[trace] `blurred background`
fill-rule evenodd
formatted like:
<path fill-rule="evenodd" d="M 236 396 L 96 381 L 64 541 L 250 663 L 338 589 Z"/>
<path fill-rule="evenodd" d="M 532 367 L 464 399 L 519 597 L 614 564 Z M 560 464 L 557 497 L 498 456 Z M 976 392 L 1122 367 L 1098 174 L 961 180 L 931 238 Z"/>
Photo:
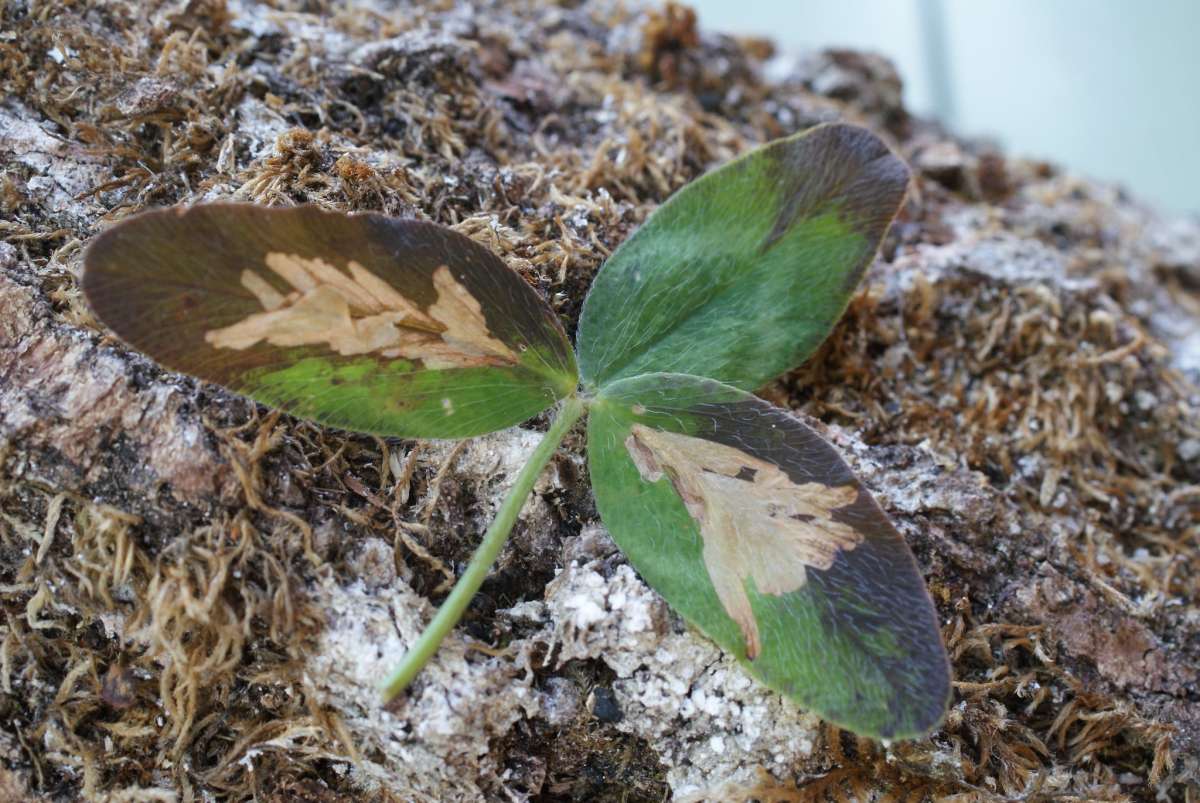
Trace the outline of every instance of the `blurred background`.
<path fill-rule="evenodd" d="M 771 37 L 784 55 L 829 46 L 879 51 L 894 61 L 904 82 L 906 106 L 915 113 L 940 119 L 956 134 L 990 137 L 1010 154 L 1044 158 L 1091 177 L 1119 182 L 1139 197 L 1165 211 L 1200 214 L 1200 0 L 1154 0 L 1142 4 L 1118 0 L 718 0 L 690 0 L 702 27 L 711 31 Z"/>

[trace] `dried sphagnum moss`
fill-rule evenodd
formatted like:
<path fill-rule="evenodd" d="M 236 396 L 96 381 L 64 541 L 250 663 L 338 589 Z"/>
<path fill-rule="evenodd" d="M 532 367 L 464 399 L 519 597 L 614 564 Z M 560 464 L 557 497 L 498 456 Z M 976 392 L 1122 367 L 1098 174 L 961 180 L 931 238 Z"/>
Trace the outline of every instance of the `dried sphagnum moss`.
<path fill-rule="evenodd" d="M 953 141 L 903 112 L 896 78 L 884 61 L 844 51 L 814 56 L 788 80 L 767 84 L 757 70 L 769 47 L 702 34 L 687 8 L 535 7 L 499 0 L 475 11 L 448 3 L 401 11 L 368 4 L 191 2 L 86 4 L 56 1 L 0 5 L 0 151 L 0 266 L 0 571 L 5 619 L 0 647 L 0 799 L 279 800 L 402 799 L 436 788 L 445 797 L 660 800 L 668 783 L 685 800 L 1005 799 L 1194 799 L 1200 737 L 1197 507 L 1200 445 L 1196 386 L 1172 367 L 1188 361 L 1174 335 L 1197 310 L 1198 263 L 1174 229 L 1109 190 Z M 835 116 L 868 123 L 889 137 L 922 175 L 866 286 L 820 355 L 765 393 L 824 422 L 913 542 L 942 615 L 959 685 L 946 726 L 926 742 L 879 747 L 826 728 L 805 755 L 754 753 L 729 730 L 734 770 L 720 778 L 700 737 L 659 714 L 696 701 L 690 688 L 649 709 L 640 673 L 666 672 L 638 638 L 616 659 L 602 642 L 561 647 L 555 626 L 502 611 L 540 598 L 566 553 L 611 582 L 619 559 L 580 528 L 596 519 L 572 442 L 439 670 L 448 676 L 484 661 L 510 688 L 476 689 L 496 710 L 463 754 L 421 755 L 437 737 L 384 741 L 366 722 L 402 729 L 431 725 L 375 712 L 309 672 L 332 640 L 328 603 L 343 600 L 348 618 L 395 586 L 409 614 L 395 628 L 419 625 L 420 596 L 438 598 L 489 516 L 496 481 L 487 474 L 522 442 L 486 441 L 466 452 L 326 432 L 166 375 L 101 338 L 74 285 L 81 244 L 104 223 L 147 206 L 219 198 L 377 210 L 441 221 L 490 246 L 550 299 L 571 331 L 595 268 L 669 192 L 750 145 Z M 559 718 L 541 698 L 552 687 L 581 697 L 594 685 L 612 685 L 627 716 L 602 724 L 577 707 Z M 406 749 L 446 771 L 420 787 L 395 764 Z"/>

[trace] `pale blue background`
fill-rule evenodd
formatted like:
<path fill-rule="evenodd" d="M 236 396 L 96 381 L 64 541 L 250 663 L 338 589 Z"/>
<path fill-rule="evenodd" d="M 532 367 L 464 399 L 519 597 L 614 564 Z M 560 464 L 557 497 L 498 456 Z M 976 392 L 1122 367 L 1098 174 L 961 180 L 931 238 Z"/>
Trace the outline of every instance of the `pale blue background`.
<path fill-rule="evenodd" d="M 1168 211 L 1200 213 L 1200 0 L 813 0 L 690 0 L 706 30 L 770 36 L 788 53 L 834 45 L 876 50 L 894 59 L 905 82 L 909 109 L 944 120 L 956 133 L 991 136 L 1010 153 L 1047 158 L 1085 175 L 1120 182 L 1142 198 Z"/>

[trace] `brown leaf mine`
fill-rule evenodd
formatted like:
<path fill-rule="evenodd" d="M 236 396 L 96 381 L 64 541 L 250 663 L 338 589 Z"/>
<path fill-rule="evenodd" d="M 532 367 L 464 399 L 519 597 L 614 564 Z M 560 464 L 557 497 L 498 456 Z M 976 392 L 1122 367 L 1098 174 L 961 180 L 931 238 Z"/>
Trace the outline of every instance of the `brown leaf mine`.
<path fill-rule="evenodd" d="M 860 490 L 853 484 L 834 486 L 816 482 L 797 484 L 776 465 L 729 446 L 704 439 L 634 424 L 624 444 L 643 479 L 652 483 L 666 475 L 701 531 L 704 563 L 723 607 L 745 636 L 747 657 L 754 659 L 761 651 L 761 642 L 744 581 L 751 578 L 758 594 L 780 595 L 797 590 L 806 582 L 806 568 L 829 569 L 841 550 L 855 549 L 863 536 L 848 524 L 832 519 L 833 512 L 854 502 Z"/>
<path fill-rule="evenodd" d="M 264 309 L 231 326 L 206 332 L 205 338 L 214 348 L 243 350 L 263 341 L 275 346 L 326 345 L 341 356 L 377 354 L 383 357 L 419 360 L 429 369 L 516 365 L 519 356 L 504 343 L 491 336 L 480 304 L 443 264 L 432 275 L 437 298 L 426 312 L 356 261 L 350 261 L 345 272 L 319 258 L 308 259 L 292 254 L 274 252 L 266 255 L 265 265 L 294 289 L 285 295 L 259 274 L 249 270 L 243 271 L 240 283 L 256 297 Z"/>

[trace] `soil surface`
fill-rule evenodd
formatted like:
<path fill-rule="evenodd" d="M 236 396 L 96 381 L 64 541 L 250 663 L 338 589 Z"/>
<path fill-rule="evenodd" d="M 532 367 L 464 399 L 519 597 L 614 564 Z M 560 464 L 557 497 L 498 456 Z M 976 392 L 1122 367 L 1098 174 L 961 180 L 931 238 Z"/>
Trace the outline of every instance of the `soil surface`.
<path fill-rule="evenodd" d="M 1064 800 L 1196 800 L 1200 795 L 1200 222 L 1162 217 L 1122 191 L 956 138 L 906 112 L 894 68 L 876 56 L 835 50 L 781 62 L 768 43 L 709 34 L 684 6 L 440 2 L 414 9 L 385 3 L 11 0 L 0 5 L 0 705 L 0 800 L 135 801 L 533 800 L 537 801 Z M 458 444 L 351 436 L 280 416 L 214 387 L 166 372 L 104 332 L 77 288 L 82 246 L 111 223 L 146 207 L 222 199 L 380 211 L 445 223 L 494 249 L 554 306 L 572 333 L 587 286 L 604 258 L 676 188 L 755 144 L 836 118 L 871 126 L 914 166 L 914 189 L 846 316 L 816 356 L 760 393 L 813 422 L 844 454 L 909 540 L 936 600 L 954 665 L 955 695 L 946 723 L 927 740 L 881 745 L 840 733 L 752 682 L 736 663 L 684 626 L 623 560 L 596 517 L 578 430 L 566 440 L 469 615 L 402 702 L 381 711 L 374 689 L 442 600 L 546 421 Z"/>

